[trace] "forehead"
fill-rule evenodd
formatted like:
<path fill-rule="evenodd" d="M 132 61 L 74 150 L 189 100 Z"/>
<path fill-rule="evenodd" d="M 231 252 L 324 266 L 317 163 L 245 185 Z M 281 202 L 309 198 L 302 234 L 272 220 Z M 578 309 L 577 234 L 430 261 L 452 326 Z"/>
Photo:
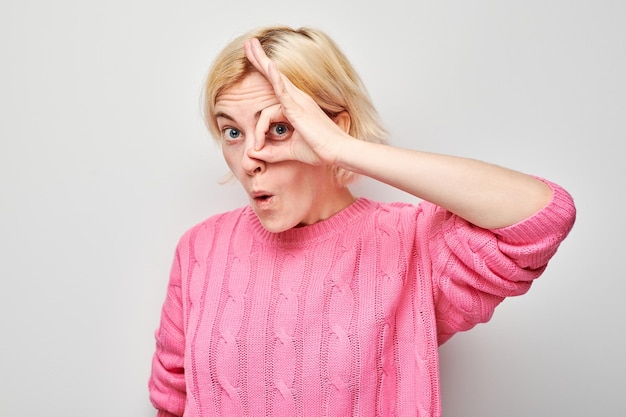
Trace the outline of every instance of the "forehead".
<path fill-rule="evenodd" d="M 268 107 L 278 103 L 272 87 L 266 79 L 259 72 L 252 72 L 244 77 L 241 81 L 225 89 L 216 97 L 215 112 L 215 118 L 226 115 L 233 118 L 248 113 L 255 114 Z"/>

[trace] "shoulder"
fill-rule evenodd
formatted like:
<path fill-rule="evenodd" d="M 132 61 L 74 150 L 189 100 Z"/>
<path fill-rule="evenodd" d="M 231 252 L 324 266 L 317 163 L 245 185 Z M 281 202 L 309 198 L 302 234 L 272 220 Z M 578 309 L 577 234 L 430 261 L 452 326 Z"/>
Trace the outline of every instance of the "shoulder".
<path fill-rule="evenodd" d="M 213 215 L 187 229 L 180 238 L 178 244 L 179 249 L 190 246 L 199 247 L 205 246 L 217 235 L 223 230 L 227 229 L 231 231 L 235 224 L 239 223 L 241 219 L 249 217 L 251 210 L 247 205 L 230 211 Z"/>
<path fill-rule="evenodd" d="M 412 203 L 399 201 L 391 202 L 369 201 L 370 205 L 369 217 L 375 222 L 382 225 L 391 225 L 404 226 L 416 225 L 420 218 L 425 217 L 431 217 L 433 213 L 438 207 L 425 201 L 419 201 Z"/>
<path fill-rule="evenodd" d="M 401 237 L 405 239 L 418 235 L 418 229 L 423 229 L 426 223 L 431 221 L 437 207 L 425 201 L 417 201 L 414 203 L 400 201 L 390 202 L 372 201 L 367 199 L 368 203 L 367 215 L 363 218 L 364 224 L 364 228 L 377 235 L 381 234 Z"/>

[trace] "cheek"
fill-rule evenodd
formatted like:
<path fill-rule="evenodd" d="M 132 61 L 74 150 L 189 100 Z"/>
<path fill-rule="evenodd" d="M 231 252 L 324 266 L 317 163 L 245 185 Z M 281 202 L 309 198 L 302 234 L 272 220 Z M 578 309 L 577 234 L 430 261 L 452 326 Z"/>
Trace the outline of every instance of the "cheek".
<path fill-rule="evenodd" d="M 228 166 L 233 173 L 237 174 L 238 163 L 236 162 L 240 160 L 232 149 L 226 148 L 222 148 L 222 154 L 225 161 Z"/>

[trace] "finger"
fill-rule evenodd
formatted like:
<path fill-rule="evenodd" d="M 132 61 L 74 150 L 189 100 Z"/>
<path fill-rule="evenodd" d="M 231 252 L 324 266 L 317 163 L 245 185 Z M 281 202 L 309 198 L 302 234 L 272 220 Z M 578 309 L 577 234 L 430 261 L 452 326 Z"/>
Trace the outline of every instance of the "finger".
<path fill-rule="evenodd" d="M 265 139 L 271 125 L 275 122 L 283 119 L 284 117 L 280 104 L 277 104 L 263 109 L 258 118 L 255 130 L 255 138 L 254 149 L 258 151 L 262 149 L 265 145 Z"/>
<path fill-rule="evenodd" d="M 268 66 L 270 61 L 262 47 L 260 42 L 257 38 L 253 38 L 248 40 L 244 44 L 244 50 L 247 58 L 254 67 L 262 74 L 267 78 L 268 72 Z"/>
<path fill-rule="evenodd" d="M 275 163 L 293 159 L 290 154 L 288 148 L 280 143 L 278 144 L 269 144 L 261 149 L 248 149 L 248 156 L 252 158 L 258 159 L 264 161 L 268 163 Z"/>
<path fill-rule="evenodd" d="M 290 95 L 290 90 L 289 88 L 293 85 L 288 78 L 281 73 L 273 62 L 269 61 L 267 68 L 267 73 L 266 77 L 274 89 L 275 94 L 278 98 L 285 97 Z"/>
<path fill-rule="evenodd" d="M 282 74 L 271 60 L 267 56 L 264 51 L 260 42 L 257 38 L 248 39 L 244 44 L 244 48 L 247 58 L 256 69 L 269 81 L 273 88 L 277 97 L 282 104 L 292 105 L 294 101 L 291 95 L 296 88 L 287 77 Z"/>
<path fill-rule="evenodd" d="M 252 148 L 248 149 L 248 156 L 262 160 L 268 163 L 276 163 L 295 159 L 290 141 L 274 141 L 268 142 L 266 141 L 264 146 L 260 149 Z"/>

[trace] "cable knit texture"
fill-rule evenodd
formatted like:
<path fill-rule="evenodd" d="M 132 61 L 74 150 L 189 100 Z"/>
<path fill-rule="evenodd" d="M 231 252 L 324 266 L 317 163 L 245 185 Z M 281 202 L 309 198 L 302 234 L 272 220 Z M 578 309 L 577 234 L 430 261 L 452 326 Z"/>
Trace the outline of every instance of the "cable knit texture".
<path fill-rule="evenodd" d="M 560 187 L 549 182 L 554 191 L 551 203 L 532 217 L 510 227 L 494 230 L 481 229 L 432 204 L 383 204 L 362 198 L 324 222 L 279 233 L 266 232 L 249 206 L 213 217 L 185 232 L 177 248 L 161 319 L 149 387 L 152 402 L 161 416 L 419 416 L 440 416 L 438 346 L 457 333 L 489 320 L 496 306 L 506 297 L 526 293 L 534 279 L 541 274 L 574 223 L 575 209 L 571 197 Z"/>

